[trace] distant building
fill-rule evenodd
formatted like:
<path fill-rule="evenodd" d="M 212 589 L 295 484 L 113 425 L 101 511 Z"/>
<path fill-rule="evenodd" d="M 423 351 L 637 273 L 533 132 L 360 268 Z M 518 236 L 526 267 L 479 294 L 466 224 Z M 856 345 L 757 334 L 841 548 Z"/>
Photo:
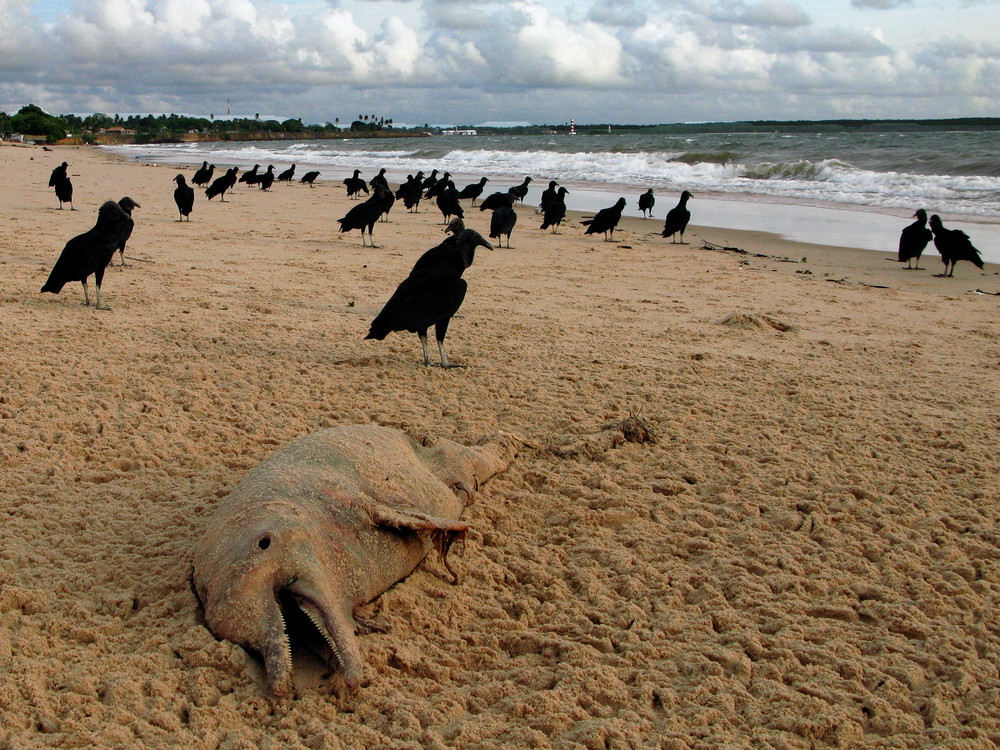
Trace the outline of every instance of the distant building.
<path fill-rule="evenodd" d="M 532 127 L 532 123 L 524 121 L 490 121 L 477 124 L 476 127 L 487 128 L 507 128 Z"/>
<path fill-rule="evenodd" d="M 43 143 L 47 141 L 48 135 L 37 135 L 13 133 L 6 139 L 12 142 L 30 144 Z"/>
<path fill-rule="evenodd" d="M 452 135 L 473 136 L 477 135 L 477 130 L 470 128 L 456 129 L 446 129 L 441 131 L 441 134 L 446 135 Z"/>

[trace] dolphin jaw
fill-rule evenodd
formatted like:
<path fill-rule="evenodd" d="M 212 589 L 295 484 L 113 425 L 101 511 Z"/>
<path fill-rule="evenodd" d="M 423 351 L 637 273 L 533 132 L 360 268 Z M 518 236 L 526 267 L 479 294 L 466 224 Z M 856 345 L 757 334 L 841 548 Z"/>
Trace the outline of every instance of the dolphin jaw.
<path fill-rule="evenodd" d="M 340 669 L 347 686 L 353 690 L 360 685 L 363 669 L 355 638 L 355 624 L 351 616 L 333 610 L 324 603 L 324 599 L 304 581 L 294 577 L 274 592 L 279 611 L 284 607 L 294 606 L 296 610 L 306 617 L 322 638 L 332 656 L 332 660 Z M 283 612 L 282 619 L 284 627 L 280 637 L 288 651 L 290 665 L 291 647 L 288 619 Z M 270 669 L 268 675 L 271 682 Z"/>

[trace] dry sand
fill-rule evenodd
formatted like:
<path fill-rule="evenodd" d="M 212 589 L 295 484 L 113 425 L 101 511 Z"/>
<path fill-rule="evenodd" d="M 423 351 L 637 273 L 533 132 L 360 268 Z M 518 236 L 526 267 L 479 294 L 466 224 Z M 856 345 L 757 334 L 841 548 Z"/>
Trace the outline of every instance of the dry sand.
<path fill-rule="evenodd" d="M 276 185 L 269 194 L 243 187 L 225 204 L 198 196 L 191 223 L 175 223 L 171 181 L 178 169 L 129 164 L 93 150 L 3 147 L 0 362 L 0 748 L 85 747 L 270 748 L 990 748 L 1000 745 L 1000 486 L 998 482 L 999 298 L 970 291 L 1000 292 L 998 268 L 960 265 L 953 279 L 935 278 L 942 265 L 930 249 L 922 271 L 905 271 L 878 253 L 796 245 L 763 235 L 724 232 L 729 243 L 767 255 L 809 259 L 798 264 L 670 244 L 658 236 L 660 221 L 628 220 L 612 244 L 583 236 L 577 216 L 558 236 L 540 232 L 530 207 L 520 208 L 512 249 L 481 250 L 467 274 L 469 294 L 449 333 L 449 356 L 467 369 L 425 368 L 415 335 L 364 342 L 368 324 L 418 255 L 442 237 L 436 210 L 410 215 L 399 205 L 374 233 L 379 249 L 363 248 L 357 232 L 339 236 L 335 222 L 349 205 L 340 184 Z M 344 423 L 382 423 L 469 441 L 498 430 L 518 433 L 541 448 L 558 439 L 594 447 L 577 455 L 528 449 L 465 514 L 473 528 L 463 553 L 450 559 L 464 580 L 454 587 L 432 559 L 365 610 L 392 630 L 362 637 L 366 683 L 354 693 L 306 655 L 296 656 L 297 699 L 278 702 L 268 694 L 259 664 L 233 643 L 217 642 L 202 624 L 189 583 L 191 551 L 217 501 L 265 456 L 298 435 Z M 37 293 L 66 239 L 91 227 L 99 202 L 128 194 L 140 203 L 128 255 L 154 261 L 108 271 L 103 288 L 109 312 L 83 308 L 79 283 L 54 296 Z M 606 448 L 590 435 L 634 411 L 649 419 L 661 440 Z M 47 174 L 63 158 L 70 163 L 78 211 L 57 211 Z M 488 226 L 487 214 L 469 211 L 474 229 Z"/>

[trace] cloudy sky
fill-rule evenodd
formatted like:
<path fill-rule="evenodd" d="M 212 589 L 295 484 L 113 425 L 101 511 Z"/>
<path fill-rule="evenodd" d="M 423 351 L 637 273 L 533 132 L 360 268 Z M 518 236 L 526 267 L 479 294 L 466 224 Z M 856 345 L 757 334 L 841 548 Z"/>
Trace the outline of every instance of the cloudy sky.
<path fill-rule="evenodd" d="M 324 0 L 0 0 L 0 110 L 11 113 L 31 102 L 52 113 L 184 113 L 225 116 L 228 98 L 232 115 L 257 113 L 301 118 L 307 122 L 348 121 L 365 112 L 403 123 L 497 121 L 646 123 L 756 119 L 1000 116 L 1000 0 Z"/>

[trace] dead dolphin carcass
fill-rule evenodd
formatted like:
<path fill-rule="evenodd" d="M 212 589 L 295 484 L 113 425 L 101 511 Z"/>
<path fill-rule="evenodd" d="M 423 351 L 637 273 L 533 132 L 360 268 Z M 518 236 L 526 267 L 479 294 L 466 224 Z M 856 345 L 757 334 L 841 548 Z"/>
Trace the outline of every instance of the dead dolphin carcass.
<path fill-rule="evenodd" d="M 231 641 L 262 654 L 270 687 L 278 697 L 291 694 L 292 656 L 286 621 L 302 612 L 323 636 L 331 662 L 340 665 L 347 686 L 356 687 L 362 679 L 363 661 L 356 635 L 360 627 L 354 612 L 413 571 L 433 546 L 445 561 L 450 544 L 469 527 L 458 519 L 486 480 L 505 469 L 517 452 L 517 442 L 507 435 L 471 448 L 445 439 L 433 440 L 374 425 L 352 425 L 327 429 L 298 439 L 258 464 L 220 503 L 194 552 L 193 582 L 209 629 L 219 638 Z"/>

